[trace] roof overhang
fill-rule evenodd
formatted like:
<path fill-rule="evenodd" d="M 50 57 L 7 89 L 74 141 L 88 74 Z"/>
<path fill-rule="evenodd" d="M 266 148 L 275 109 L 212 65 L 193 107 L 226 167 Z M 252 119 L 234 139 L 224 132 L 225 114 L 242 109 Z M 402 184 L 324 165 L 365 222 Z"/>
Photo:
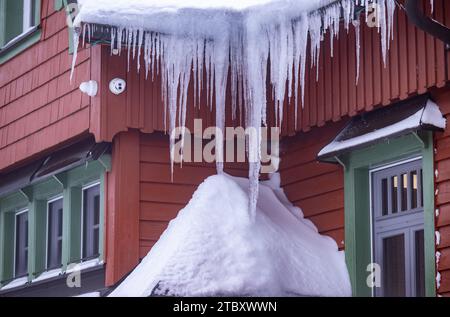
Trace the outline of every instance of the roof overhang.
<path fill-rule="evenodd" d="M 323 148 L 318 155 L 318 160 L 324 162 L 336 162 L 335 158 L 347 153 L 360 149 L 400 136 L 413 132 L 424 130 L 439 131 L 443 131 L 446 126 L 446 120 L 440 111 L 438 106 L 430 99 L 428 95 L 422 95 L 396 104 L 365 113 L 353 118 L 334 140 Z"/>
<path fill-rule="evenodd" d="M 56 175 L 82 165 L 87 162 L 97 160 L 104 154 L 110 153 L 111 147 L 110 143 L 95 143 L 94 138 L 88 138 L 60 149 L 45 157 L 35 161 L 25 166 L 23 166 L 7 173 L 0 173 L 0 197 L 6 196 L 25 187 L 39 182 L 53 175 Z"/>

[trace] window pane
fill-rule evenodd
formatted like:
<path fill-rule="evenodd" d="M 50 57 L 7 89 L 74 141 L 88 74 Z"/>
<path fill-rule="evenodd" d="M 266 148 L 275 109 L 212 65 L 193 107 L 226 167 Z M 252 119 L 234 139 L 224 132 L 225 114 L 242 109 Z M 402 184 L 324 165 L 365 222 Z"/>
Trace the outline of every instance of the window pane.
<path fill-rule="evenodd" d="M 381 185 L 382 203 L 382 215 L 384 216 L 388 214 L 388 188 L 387 179 L 385 178 L 381 180 Z"/>
<path fill-rule="evenodd" d="M 53 202 L 49 203 L 48 208 L 48 216 L 47 249 L 47 269 L 52 269 L 56 268 L 61 267 L 62 263 L 62 237 L 63 215 L 63 200 L 62 198 Z"/>
<path fill-rule="evenodd" d="M 417 171 L 412 171 L 410 175 L 410 180 L 412 188 L 411 191 L 411 209 L 414 209 L 418 207 L 417 201 L 418 199 L 418 182 Z"/>
<path fill-rule="evenodd" d="M 398 195 L 397 197 L 398 189 L 398 177 L 396 176 L 392 177 L 391 178 L 391 193 L 392 209 L 392 213 L 397 213 L 398 209 Z"/>
<path fill-rule="evenodd" d="M 425 256 L 424 251 L 424 231 L 420 230 L 415 232 L 415 253 L 416 287 L 416 296 L 421 297 L 425 297 L 425 265 L 424 260 Z"/>
<path fill-rule="evenodd" d="M 100 230 L 99 232 L 100 212 L 100 187 L 101 186 L 97 185 L 86 189 L 83 192 L 83 259 L 95 257 L 99 255 L 99 238 Z"/>
<path fill-rule="evenodd" d="M 23 276 L 27 274 L 28 266 L 28 213 L 24 212 L 16 215 L 15 241 L 16 246 L 15 251 L 15 277 Z"/>
<path fill-rule="evenodd" d="M 383 265 L 382 276 L 384 296 L 391 297 L 400 297 L 405 296 L 405 251 L 404 234 L 383 239 Z"/>
<path fill-rule="evenodd" d="M 6 1 L 5 6 L 6 10 L 5 19 L 5 44 L 6 44 L 13 39 L 19 35 L 23 32 L 23 22 L 24 6 L 23 0 L 3 0 Z"/>
<path fill-rule="evenodd" d="M 408 173 L 407 175 L 406 173 L 401 175 L 401 211 L 405 211 L 408 210 L 407 202 L 408 184 Z"/>

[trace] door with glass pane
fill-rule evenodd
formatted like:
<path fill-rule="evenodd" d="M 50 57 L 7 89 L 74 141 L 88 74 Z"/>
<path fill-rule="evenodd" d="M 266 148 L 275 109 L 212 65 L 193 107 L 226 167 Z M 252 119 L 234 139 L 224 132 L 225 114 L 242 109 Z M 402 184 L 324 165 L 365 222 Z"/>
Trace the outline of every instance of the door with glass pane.
<path fill-rule="evenodd" d="M 425 296 L 424 263 L 424 226 L 422 179 L 422 160 L 419 158 L 412 160 L 372 171 L 372 196 L 373 230 L 373 253 L 375 263 L 379 264 L 381 269 L 381 288 L 375 288 L 375 296 L 397 297 L 410 296 Z"/>

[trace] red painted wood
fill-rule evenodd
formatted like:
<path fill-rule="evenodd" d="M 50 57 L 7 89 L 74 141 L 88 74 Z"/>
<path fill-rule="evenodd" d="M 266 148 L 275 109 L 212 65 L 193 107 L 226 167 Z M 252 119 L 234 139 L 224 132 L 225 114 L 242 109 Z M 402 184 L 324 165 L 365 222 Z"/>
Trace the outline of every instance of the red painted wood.
<path fill-rule="evenodd" d="M 107 174 L 107 197 L 106 220 L 106 261 L 108 264 L 106 267 L 106 285 L 109 286 L 113 285 L 132 270 L 138 264 L 139 258 L 139 242 L 140 192 L 140 138 L 138 131 L 130 131 L 116 135 L 114 142 L 111 172 Z"/>

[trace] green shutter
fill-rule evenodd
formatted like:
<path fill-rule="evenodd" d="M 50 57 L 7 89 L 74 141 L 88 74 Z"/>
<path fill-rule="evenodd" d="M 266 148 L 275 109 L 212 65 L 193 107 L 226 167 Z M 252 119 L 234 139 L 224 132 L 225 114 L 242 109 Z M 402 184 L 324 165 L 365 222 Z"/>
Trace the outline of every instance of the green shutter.
<path fill-rule="evenodd" d="M 14 270 L 14 243 L 10 243 L 14 240 L 14 222 L 15 220 L 13 212 L 2 212 L 0 215 L 0 240 L 3 242 L 9 242 L 7 243 L 0 243 L 0 285 L 9 280 L 13 278 Z"/>

